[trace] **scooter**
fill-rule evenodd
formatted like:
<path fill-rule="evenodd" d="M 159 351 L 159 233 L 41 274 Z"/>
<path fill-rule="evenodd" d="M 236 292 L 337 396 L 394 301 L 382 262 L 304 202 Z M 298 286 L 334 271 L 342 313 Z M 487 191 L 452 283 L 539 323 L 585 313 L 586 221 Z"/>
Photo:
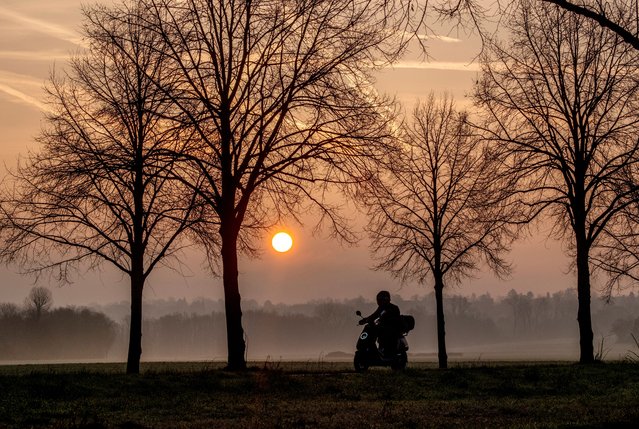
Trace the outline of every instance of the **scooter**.
<path fill-rule="evenodd" d="M 403 328 L 401 333 L 397 340 L 396 350 L 390 356 L 383 354 L 377 346 L 376 342 L 378 331 L 379 319 L 365 324 L 356 344 L 356 350 L 354 358 L 354 367 L 357 372 L 361 372 L 365 371 L 371 366 L 389 366 L 395 370 L 403 370 L 406 366 L 408 361 L 407 352 L 409 348 L 406 336 L 408 332 L 414 328 L 414 317 L 407 315 L 400 316 Z M 359 310 L 355 313 L 361 318 L 363 318 Z"/>

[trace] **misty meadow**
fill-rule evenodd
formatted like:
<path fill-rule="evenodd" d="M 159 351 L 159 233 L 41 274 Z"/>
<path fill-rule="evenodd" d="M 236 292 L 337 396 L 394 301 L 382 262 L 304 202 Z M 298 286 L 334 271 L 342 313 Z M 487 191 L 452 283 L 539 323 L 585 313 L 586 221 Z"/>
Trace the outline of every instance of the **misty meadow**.
<path fill-rule="evenodd" d="M 457 362 L 488 363 L 498 361 L 575 361 L 578 332 L 574 322 L 576 307 L 575 291 L 569 290 L 545 296 L 535 296 L 531 293 L 519 294 L 513 290 L 505 297 L 451 295 L 446 297 L 448 340 L 452 359 Z M 126 357 L 129 303 L 124 302 L 89 308 L 48 308 L 38 317 L 33 307 L 0 304 L 0 363 L 95 361 L 120 362 Z M 335 361 L 352 362 L 355 342 L 359 332 L 355 310 L 374 308 L 374 303 L 361 297 L 353 300 L 316 302 L 291 305 L 245 301 L 244 319 L 247 327 L 247 354 L 249 361 L 270 363 L 297 361 L 317 363 Z M 144 311 L 142 348 L 147 361 L 224 361 L 225 351 L 224 302 L 200 299 L 189 302 L 185 300 L 157 300 L 145 302 Z M 639 338 L 639 296 L 632 294 L 618 297 L 608 303 L 598 297 L 593 304 L 593 321 L 598 359 L 604 361 L 625 360 L 631 362 L 638 359 L 639 346 L 632 337 Z M 435 362 L 437 358 L 436 320 L 434 294 L 407 300 L 395 295 L 392 300 L 406 313 L 416 317 L 416 327 L 408 336 L 410 346 L 409 357 L 411 361 Z"/>

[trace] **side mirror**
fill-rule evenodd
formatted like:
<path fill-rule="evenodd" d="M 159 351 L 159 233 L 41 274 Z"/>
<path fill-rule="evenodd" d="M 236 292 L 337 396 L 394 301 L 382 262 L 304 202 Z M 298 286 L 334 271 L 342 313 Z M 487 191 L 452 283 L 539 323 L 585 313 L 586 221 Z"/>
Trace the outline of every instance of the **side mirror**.
<path fill-rule="evenodd" d="M 356 315 L 361 317 L 362 315 L 361 311 L 357 310 L 356 313 Z"/>

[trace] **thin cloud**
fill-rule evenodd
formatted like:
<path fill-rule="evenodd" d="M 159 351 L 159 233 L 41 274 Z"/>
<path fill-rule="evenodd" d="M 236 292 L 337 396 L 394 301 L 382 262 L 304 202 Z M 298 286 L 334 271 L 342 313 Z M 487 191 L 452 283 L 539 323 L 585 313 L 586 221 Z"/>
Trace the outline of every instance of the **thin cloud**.
<path fill-rule="evenodd" d="M 0 58 L 6 59 L 21 60 L 48 61 L 62 59 L 67 59 L 71 58 L 71 54 L 57 50 L 52 50 L 50 51 L 0 51 Z"/>
<path fill-rule="evenodd" d="M 435 40 L 447 43 L 458 43 L 462 42 L 462 39 L 447 36 L 432 34 L 434 35 L 419 34 L 421 35 L 417 35 L 417 38 L 423 40 Z"/>
<path fill-rule="evenodd" d="M 415 37 L 421 40 L 434 40 L 443 42 L 448 43 L 459 43 L 463 41 L 462 39 L 436 34 L 416 34 L 412 32 L 404 31 L 399 33 L 402 34 L 406 37 L 410 38 Z"/>
<path fill-rule="evenodd" d="M 10 96 L 14 99 L 22 103 L 36 108 L 42 111 L 50 111 L 49 107 L 35 98 L 24 93 L 10 86 L 0 83 L 0 91 Z"/>
<path fill-rule="evenodd" d="M 40 94 L 43 87 L 43 80 L 31 76 L 0 70 L 0 92 L 5 94 L 15 101 L 34 107 L 42 111 L 50 111 L 48 107 L 31 94 Z"/>
<path fill-rule="evenodd" d="M 406 69 L 429 70 L 442 70 L 461 71 L 476 72 L 480 70 L 478 63 L 454 62 L 443 62 L 435 61 L 431 62 L 421 61 L 401 61 L 392 65 L 391 69 Z"/>
<path fill-rule="evenodd" d="M 0 69 L 0 83 L 11 86 L 17 86 L 21 87 L 26 86 L 40 90 L 43 86 L 44 80 L 39 78 L 34 77 L 29 75 L 20 74 Z"/>
<path fill-rule="evenodd" d="M 0 14 L 4 17 L 26 26 L 33 30 L 44 33 L 57 38 L 77 45 L 82 46 L 82 39 L 74 32 L 62 26 L 38 19 L 27 16 L 4 7 L 0 7 Z"/>

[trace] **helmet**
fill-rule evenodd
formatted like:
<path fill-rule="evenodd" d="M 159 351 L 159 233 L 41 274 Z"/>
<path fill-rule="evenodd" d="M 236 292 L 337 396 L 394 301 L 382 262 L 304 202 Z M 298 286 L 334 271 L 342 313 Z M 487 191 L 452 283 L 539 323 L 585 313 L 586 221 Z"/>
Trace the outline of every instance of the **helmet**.
<path fill-rule="evenodd" d="M 390 302 L 391 298 L 390 294 L 388 291 L 384 290 L 381 290 L 376 296 L 376 298 L 378 305 L 381 305 L 381 303 L 386 302 Z"/>

